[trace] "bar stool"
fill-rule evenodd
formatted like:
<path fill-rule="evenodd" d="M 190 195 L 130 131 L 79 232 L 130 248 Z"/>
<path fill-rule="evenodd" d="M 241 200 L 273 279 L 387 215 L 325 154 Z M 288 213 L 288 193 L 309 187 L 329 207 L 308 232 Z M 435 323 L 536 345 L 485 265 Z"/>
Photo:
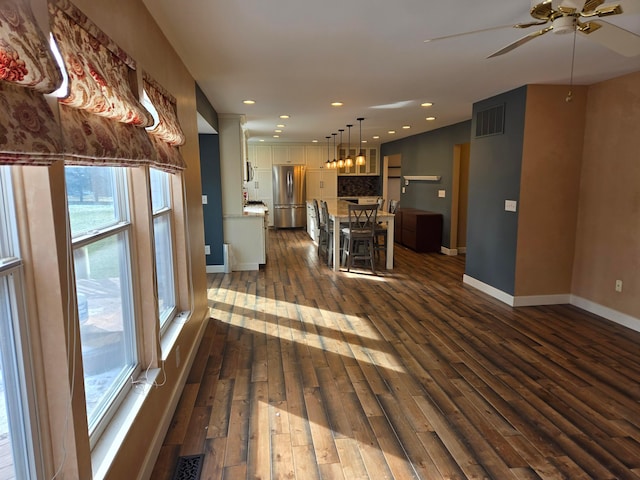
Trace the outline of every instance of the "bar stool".
<path fill-rule="evenodd" d="M 375 275 L 374 245 L 375 247 L 375 229 L 377 213 L 377 205 L 357 205 L 351 204 L 348 206 L 349 218 L 349 226 L 341 229 L 343 236 L 343 250 L 342 254 L 343 262 L 349 272 L 354 260 L 369 260 L 371 265 L 371 270 Z"/>

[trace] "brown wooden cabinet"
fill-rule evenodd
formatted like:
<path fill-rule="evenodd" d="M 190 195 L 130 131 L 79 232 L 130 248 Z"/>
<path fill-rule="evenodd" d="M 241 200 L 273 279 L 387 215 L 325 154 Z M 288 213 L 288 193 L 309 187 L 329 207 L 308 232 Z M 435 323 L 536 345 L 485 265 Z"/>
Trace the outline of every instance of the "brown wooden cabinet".
<path fill-rule="evenodd" d="M 395 219 L 395 229 L 394 234 L 395 242 L 399 243 L 418 252 L 440 252 L 442 241 L 443 215 L 439 213 L 410 208 L 400 208 L 396 214 Z"/>

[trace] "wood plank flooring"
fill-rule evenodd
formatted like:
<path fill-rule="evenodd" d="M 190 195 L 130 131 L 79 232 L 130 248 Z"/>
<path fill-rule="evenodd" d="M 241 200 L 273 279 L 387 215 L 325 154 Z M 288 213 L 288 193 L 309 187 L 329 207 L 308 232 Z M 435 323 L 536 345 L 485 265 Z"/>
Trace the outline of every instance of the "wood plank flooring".
<path fill-rule="evenodd" d="M 302 230 L 270 231 L 268 265 L 261 271 L 209 275 L 212 317 L 152 476 L 153 480 L 171 480 L 178 455 L 206 454 L 202 479 L 425 479 L 640 479 L 640 334 L 569 306 L 511 308 L 461 283 L 465 258 L 416 253 L 397 246 L 394 271 L 334 273 L 317 256 L 315 247 Z"/>

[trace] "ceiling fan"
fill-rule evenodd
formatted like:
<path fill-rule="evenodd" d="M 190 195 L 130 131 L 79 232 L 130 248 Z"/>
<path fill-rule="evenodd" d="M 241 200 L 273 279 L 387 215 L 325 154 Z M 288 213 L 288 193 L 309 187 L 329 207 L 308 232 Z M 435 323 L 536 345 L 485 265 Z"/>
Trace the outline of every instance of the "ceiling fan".
<path fill-rule="evenodd" d="M 463 33 L 444 36 L 424 41 L 429 42 L 509 27 L 524 29 L 529 27 L 547 25 L 542 29 L 529 34 L 493 53 L 487 58 L 491 58 L 505 54 L 544 34 L 551 32 L 557 34 L 578 33 L 624 56 L 630 57 L 640 55 L 640 36 L 610 23 L 599 20 L 601 18 L 640 11 L 640 0 L 623 0 L 617 3 L 603 5 L 606 0 L 547 0 L 540 2 L 540 0 L 532 0 L 530 14 L 535 20 L 531 22 L 512 25 L 494 27 Z"/>

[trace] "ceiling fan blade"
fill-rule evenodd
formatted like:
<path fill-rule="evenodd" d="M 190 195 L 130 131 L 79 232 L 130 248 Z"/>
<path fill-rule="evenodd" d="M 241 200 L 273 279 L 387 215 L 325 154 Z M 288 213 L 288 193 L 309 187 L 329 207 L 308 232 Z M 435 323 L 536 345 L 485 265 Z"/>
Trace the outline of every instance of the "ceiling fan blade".
<path fill-rule="evenodd" d="M 552 30 L 554 26 L 550 26 L 525 36 L 490 55 L 486 58 L 491 58 L 502 55 L 509 52 L 522 45 Z"/>
<path fill-rule="evenodd" d="M 597 8 L 594 10 L 586 10 L 582 11 L 580 15 L 583 18 L 601 17 L 605 17 L 609 16 L 616 15 L 623 13 L 623 10 L 620 4 L 614 4 L 610 5 L 606 5 L 603 7 Z"/>
<path fill-rule="evenodd" d="M 424 43 L 428 43 L 438 41 L 459 37 L 480 33 L 490 31 L 508 28 L 512 28 L 513 27 L 512 23 L 507 25 L 504 25 L 492 27 L 485 28 L 471 31 L 458 33 L 429 39 L 424 40 Z"/>
<path fill-rule="evenodd" d="M 528 28 L 532 26 L 539 26 L 548 23 L 548 22 L 549 21 L 546 20 L 542 21 L 525 23 L 521 23 L 513 25 L 513 28 L 524 29 L 524 28 Z"/>
<path fill-rule="evenodd" d="M 580 26 L 577 30 L 590 40 L 597 42 L 617 53 L 624 56 L 631 57 L 640 55 L 640 36 L 634 33 L 609 23 L 602 21 L 597 22 L 589 22 Z"/>
<path fill-rule="evenodd" d="M 605 0 L 587 0 L 584 5 L 583 9 L 582 10 L 582 14 L 587 14 L 591 12 L 595 12 L 595 10 L 603 4 Z"/>

